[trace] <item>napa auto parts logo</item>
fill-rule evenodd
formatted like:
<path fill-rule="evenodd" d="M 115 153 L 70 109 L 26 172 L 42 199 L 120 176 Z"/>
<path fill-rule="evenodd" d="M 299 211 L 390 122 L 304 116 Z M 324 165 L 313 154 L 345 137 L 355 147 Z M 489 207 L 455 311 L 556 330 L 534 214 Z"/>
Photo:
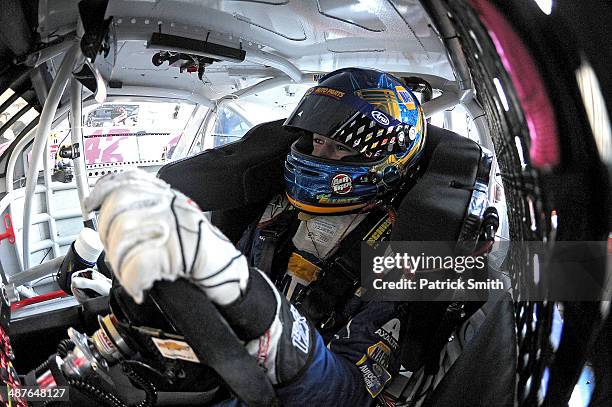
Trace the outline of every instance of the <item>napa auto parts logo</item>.
<path fill-rule="evenodd" d="M 351 191 L 353 187 L 351 178 L 349 175 L 340 173 L 334 176 L 331 182 L 331 186 L 333 193 L 342 195 L 347 194 Z"/>

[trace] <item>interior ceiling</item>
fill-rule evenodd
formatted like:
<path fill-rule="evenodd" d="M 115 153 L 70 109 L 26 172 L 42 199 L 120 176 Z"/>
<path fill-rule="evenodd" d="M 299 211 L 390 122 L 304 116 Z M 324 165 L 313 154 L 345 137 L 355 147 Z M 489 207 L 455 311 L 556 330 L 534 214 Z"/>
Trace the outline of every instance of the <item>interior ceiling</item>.
<path fill-rule="evenodd" d="M 132 85 L 166 87 L 195 91 L 209 98 L 214 99 L 250 85 L 266 77 L 284 75 L 278 70 L 288 66 L 299 73 L 324 72 L 347 66 L 371 67 L 393 72 L 424 73 L 450 79 L 454 78 L 443 45 L 429 24 L 429 19 L 417 0 L 172 0 L 110 0 L 106 16 L 114 16 L 114 28 L 117 40 L 116 60 L 96 61 L 106 78 Z M 219 62 L 207 67 L 204 81 L 199 81 L 196 74 L 179 74 L 179 69 L 166 63 L 156 68 L 151 62 L 151 57 L 160 49 L 146 49 L 146 42 L 152 33 L 159 30 L 164 33 L 204 40 L 245 49 L 248 58 L 244 63 Z M 39 4 L 39 31 L 43 37 L 76 21 L 76 0 L 41 0 Z M 273 61 L 260 58 L 262 54 Z"/>

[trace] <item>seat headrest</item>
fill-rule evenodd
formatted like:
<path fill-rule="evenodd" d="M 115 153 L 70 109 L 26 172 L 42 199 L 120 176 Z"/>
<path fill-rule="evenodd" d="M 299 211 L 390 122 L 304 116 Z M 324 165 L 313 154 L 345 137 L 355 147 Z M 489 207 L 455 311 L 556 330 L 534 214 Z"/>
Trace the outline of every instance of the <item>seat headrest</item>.
<path fill-rule="evenodd" d="M 457 241 L 461 232 L 476 181 L 484 172 L 486 176 L 485 185 L 488 185 L 488 172 L 490 168 L 490 160 L 483 155 L 483 151 L 477 143 L 448 130 L 428 125 L 427 138 L 422 158 L 423 174 L 416 184 L 407 194 L 398 208 L 397 219 L 390 239 L 396 241 Z"/>
<path fill-rule="evenodd" d="M 215 149 L 207 150 L 194 156 L 165 165 L 158 172 L 159 177 L 194 200 L 205 211 L 236 208 L 268 200 L 284 190 L 283 173 L 284 161 L 292 143 L 300 136 L 282 127 L 283 119 L 258 125 L 249 130 L 241 140 Z"/>

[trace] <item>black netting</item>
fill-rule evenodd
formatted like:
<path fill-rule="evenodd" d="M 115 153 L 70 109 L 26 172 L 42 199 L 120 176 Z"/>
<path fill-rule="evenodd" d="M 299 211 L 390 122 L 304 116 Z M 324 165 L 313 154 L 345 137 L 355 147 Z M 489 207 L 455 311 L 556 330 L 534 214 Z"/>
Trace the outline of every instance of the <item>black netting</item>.
<path fill-rule="evenodd" d="M 561 192 L 555 196 L 550 189 L 550 179 L 560 175 L 547 175 L 548 190 L 543 185 L 543 175 L 530 166 L 529 159 L 530 136 L 511 81 L 503 66 L 487 32 L 474 12 L 462 2 L 448 2 L 456 27 L 459 32 L 478 98 L 485 112 L 497 157 L 507 203 L 511 241 L 552 241 L 560 237 L 556 228 L 556 207 L 560 206 Z M 600 303 L 564 303 L 524 301 L 515 294 L 515 315 L 518 350 L 516 400 L 519 406 L 565 405 L 579 383 L 590 387 L 578 389 L 589 394 L 583 400 L 591 400 L 593 404 L 609 395 L 610 391 L 605 389 L 609 367 L 604 368 L 601 362 L 592 364 L 593 354 L 602 354 L 605 361 L 610 361 L 609 345 L 601 345 L 606 342 L 606 330 L 601 331 Z M 529 252 L 512 247 L 507 257 L 513 259 L 504 265 L 511 275 L 514 289 L 535 278 L 534 268 L 538 266 Z M 510 108 L 505 110 L 491 78 L 498 78 L 504 89 Z M 593 395 L 593 379 L 599 386 Z M 566 239 L 575 236 L 568 229 Z M 564 184 L 562 179 L 553 185 Z"/>

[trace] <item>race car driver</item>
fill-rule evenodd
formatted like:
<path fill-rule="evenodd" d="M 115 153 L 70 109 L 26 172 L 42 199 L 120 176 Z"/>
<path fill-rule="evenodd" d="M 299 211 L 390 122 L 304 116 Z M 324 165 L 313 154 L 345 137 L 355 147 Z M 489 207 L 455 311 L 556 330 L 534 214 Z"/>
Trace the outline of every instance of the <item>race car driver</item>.
<path fill-rule="evenodd" d="M 276 387 L 277 396 L 283 405 L 371 405 L 399 369 L 400 331 L 404 311 L 400 303 L 364 302 L 359 299 L 359 269 L 352 260 L 359 257 L 355 249 L 362 240 L 374 241 L 382 238 L 393 220 L 393 202 L 407 188 L 425 141 L 423 113 L 417 99 L 396 77 L 376 70 L 346 68 L 327 74 L 308 91 L 284 125 L 303 134 L 292 146 L 286 161 L 286 195 L 272 201 L 259 221 L 245 232 L 238 249 L 205 218 L 194 202 L 162 181 L 137 169 L 102 178 L 86 201 L 88 210 L 99 209 L 99 232 L 117 279 L 136 302 L 140 303 L 155 281 L 185 278 L 202 289 L 213 302 Z"/>

